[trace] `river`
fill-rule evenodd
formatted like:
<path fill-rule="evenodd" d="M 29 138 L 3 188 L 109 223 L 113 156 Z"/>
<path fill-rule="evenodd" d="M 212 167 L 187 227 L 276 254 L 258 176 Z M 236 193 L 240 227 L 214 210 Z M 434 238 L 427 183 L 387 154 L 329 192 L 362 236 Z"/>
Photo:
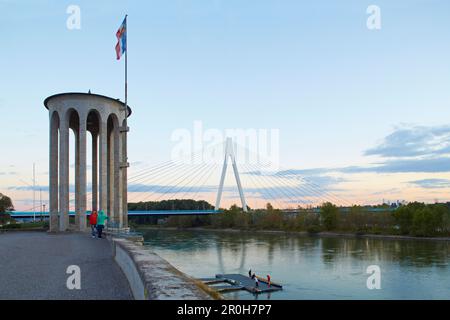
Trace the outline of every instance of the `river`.
<path fill-rule="evenodd" d="M 255 296 L 244 291 L 240 291 L 224 294 L 227 299 L 412 299 L 450 299 L 450 241 L 403 240 L 360 238 L 320 237 L 282 234 L 234 232 L 161 230 L 142 230 L 146 245 L 184 273 L 196 278 L 212 278 L 215 274 L 232 273 L 248 274 L 249 268 L 261 276 L 271 275 L 273 281 L 283 285 L 283 291 Z M 368 290 L 366 282 L 369 276 L 366 268 L 376 264 L 380 269 L 381 289 Z"/>

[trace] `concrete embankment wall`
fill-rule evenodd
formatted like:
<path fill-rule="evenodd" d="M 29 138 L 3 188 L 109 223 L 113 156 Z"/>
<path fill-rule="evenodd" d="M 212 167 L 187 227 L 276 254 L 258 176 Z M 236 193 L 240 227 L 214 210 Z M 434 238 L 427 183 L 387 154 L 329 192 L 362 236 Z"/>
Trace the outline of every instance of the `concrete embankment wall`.
<path fill-rule="evenodd" d="M 138 243 L 125 239 L 112 237 L 112 242 L 114 259 L 122 270 L 129 282 L 134 298 L 138 300 L 208 300 L 213 297 L 205 290 L 193 279 L 179 271 L 158 255 Z"/>

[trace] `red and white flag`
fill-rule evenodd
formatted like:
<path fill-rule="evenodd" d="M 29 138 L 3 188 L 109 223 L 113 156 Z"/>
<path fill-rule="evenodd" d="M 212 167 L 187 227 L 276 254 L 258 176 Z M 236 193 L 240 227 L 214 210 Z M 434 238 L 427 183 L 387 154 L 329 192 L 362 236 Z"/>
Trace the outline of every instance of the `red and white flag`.
<path fill-rule="evenodd" d="M 120 60 L 121 56 L 126 52 L 126 20 L 127 18 L 125 17 L 120 27 L 116 33 L 116 38 L 117 36 L 118 41 L 115 47 L 117 60 Z"/>

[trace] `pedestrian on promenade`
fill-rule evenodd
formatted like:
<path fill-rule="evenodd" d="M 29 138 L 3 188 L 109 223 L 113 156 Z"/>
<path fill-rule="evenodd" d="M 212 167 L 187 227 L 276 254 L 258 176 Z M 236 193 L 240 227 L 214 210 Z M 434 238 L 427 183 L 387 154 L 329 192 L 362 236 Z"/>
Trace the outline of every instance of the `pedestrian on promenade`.
<path fill-rule="evenodd" d="M 91 216 L 90 214 L 89 220 L 91 228 L 92 238 L 95 238 L 96 236 L 97 218 L 98 216 L 97 211 L 92 211 Z"/>
<path fill-rule="evenodd" d="M 102 234 L 105 224 L 106 220 L 110 219 L 106 215 L 103 210 L 100 210 L 98 215 L 97 218 L 97 228 L 98 238 L 102 238 Z"/>
<path fill-rule="evenodd" d="M 259 287 L 259 281 L 257 277 L 255 275 L 254 281 L 255 279 L 255 287 Z"/>
<path fill-rule="evenodd" d="M 256 274 L 254 272 L 251 277 L 253 280 L 256 278 Z"/>
<path fill-rule="evenodd" d="M 271 279 L 270 275 L 267 275 L 268 285 L 269 288 L 271 285 Z"/>
<path fill-rule="evenodd" d="M 252 275 L 251 268 L 248 272 L 249 277 L 252 278 Z"/>

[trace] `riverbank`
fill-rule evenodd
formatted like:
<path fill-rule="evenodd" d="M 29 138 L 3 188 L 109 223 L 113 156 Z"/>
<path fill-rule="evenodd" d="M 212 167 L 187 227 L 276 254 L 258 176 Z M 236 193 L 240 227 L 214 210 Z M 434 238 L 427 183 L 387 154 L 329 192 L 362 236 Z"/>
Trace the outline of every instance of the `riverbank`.
<path fill-rule="evenodd" d="M 154 252 L 150 250 L 142 245 L 143 240 L 134 239 L 133 242 L 129 239 L 109 235 L 113 245 L 113 255 L 116 262 L 123 272 L 129 283 L 133 296 L 137 300 L 211 300 L 224 299 L 221 295 L 201 282 L 190 277 L 173 266 L 167 261 Z"/>
<path fill-rule="evenodd" d="M 399 235 L 366 234 L 347 233 L 339 232 L 322 232 L 312 233 L 304 231 L 293 231 L 271 230 L 259 230 L 237 229 L 226 228 L 226 229 L 209 228 L 201 227 L 185 228 L 169 227 L 149 225 L 136 225 L 135 229 L 164 230 L 176 230 L 199 231 L 226 232 L 245 233 L 252 234 L 250 233 L 273 234 L 293 235 L 300 236 L 323 237 L 334 237 L 357 238 L 368 238 L 392 240 L 410 240 L 441 241 L 450 241 L 450 237 L 419 237 Z"/>

